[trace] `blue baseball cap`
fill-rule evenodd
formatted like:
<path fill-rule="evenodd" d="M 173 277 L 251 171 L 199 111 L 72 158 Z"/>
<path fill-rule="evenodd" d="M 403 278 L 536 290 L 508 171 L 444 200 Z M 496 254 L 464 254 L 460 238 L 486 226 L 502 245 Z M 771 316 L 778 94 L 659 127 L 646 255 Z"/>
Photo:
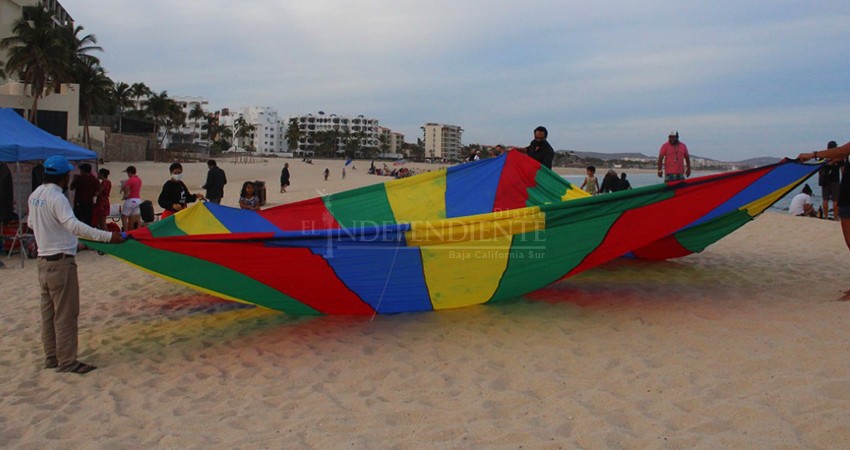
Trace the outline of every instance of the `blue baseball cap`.
<path fill-rule="evenodd" d="M 63 156 L 59 155 L 55 155 L 48 158 L 44 163 L 44 168 L 45 174 L 52 175 L 62 175 L 72 170 L 73 167 L 69 161 Z"/>

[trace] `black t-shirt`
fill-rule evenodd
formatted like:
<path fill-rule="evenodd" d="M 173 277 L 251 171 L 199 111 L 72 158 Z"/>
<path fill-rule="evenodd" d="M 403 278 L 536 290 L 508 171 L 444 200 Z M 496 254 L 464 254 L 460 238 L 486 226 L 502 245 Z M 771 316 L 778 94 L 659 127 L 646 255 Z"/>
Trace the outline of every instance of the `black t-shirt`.
<path fill-rule="evenodd" d="M 536 160 L 551 170 L 554 157 L 554 150 L 547 140 L 538 141 L 536 140 L 532 140 L 529 146 L 526 148 L 528 156 Z"/>
<path fill-rule="evenodd" d="M 850 176 L 850 172 L 850 156 L 845 161 L 843 167 L 843 176 L 840 182 L 840 187 L 839 192 L 838 203 L 839 207 L 844 206 L 850 206 Z"/>

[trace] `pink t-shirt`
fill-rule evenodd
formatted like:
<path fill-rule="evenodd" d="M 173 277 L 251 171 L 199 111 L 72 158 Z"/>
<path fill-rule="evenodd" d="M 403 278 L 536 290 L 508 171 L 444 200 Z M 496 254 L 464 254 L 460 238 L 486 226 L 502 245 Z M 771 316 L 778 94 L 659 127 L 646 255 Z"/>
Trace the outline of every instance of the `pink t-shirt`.
<path fill-rule="evenodd" d="M 687 146 L 681 142 L 674 146 L 668 142 L 666 142 L 660 147 L 659 158 L 664 158 L 664 171 L 665 175 L 674 174 L 685 174 L 685 169 L 684 165 L 685 159 L 688 154 Z"/>
<path fill-rule="evenodd" d="M 132 199 L 135 198 L 140 198 L 140 191 L 142 186 L 142 182 L 140 178 L 136 175 L 131 175 L 124 185 L 128 192 L 128 198 Z"/>

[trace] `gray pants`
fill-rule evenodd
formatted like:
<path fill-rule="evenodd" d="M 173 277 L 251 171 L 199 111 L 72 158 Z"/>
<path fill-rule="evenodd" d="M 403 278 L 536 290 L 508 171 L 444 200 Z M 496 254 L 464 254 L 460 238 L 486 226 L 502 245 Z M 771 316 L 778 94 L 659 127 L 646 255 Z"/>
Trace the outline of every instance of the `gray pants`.
<path fill-rule="evenodd" d="M 60 370 L 73 367 L 77 360 L 78 338 L 79 288 L 76 263 L 74 257 L 66 257 L 55 261 L 50 261 L 40 258 L 38 262 L 38 277 L 41 290 L 41 335 L 45 358 L 45 367 L 51 367 L 57 364 Z"/>
<path fill-rule="evenodd" d="M 221 203 L 222 198 L 211 198 L 207 197 L 207 200 L 212 203 L 219 204 Z"/>

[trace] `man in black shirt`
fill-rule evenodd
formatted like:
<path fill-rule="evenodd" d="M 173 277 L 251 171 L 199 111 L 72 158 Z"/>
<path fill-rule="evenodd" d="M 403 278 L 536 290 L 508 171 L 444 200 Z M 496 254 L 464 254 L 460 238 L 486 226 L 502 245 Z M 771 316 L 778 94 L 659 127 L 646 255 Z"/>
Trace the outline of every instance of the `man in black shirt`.
<path fill-rule="evenodd" d="M 208 162 L 208 168 L 209 168 L 206 182 L 202 188 L 206 190 L 206 197 L 208 201 L 218 204 L 220 204 L 224 194 L 224 187 L 227 183 L 226 174 L 222 169 L 218 168 L 215 160 L 211 159 Z"/>
<path fill-rule="evenodd" d="M 551 169 L 554 157 L 554 150 L 547 140 L 548 132 L 546 128 L 542 126 L 538 126 L 534 131 L 534 138 L 528 147 L 516 149 L 536 160 L 546 167 Z"/>

